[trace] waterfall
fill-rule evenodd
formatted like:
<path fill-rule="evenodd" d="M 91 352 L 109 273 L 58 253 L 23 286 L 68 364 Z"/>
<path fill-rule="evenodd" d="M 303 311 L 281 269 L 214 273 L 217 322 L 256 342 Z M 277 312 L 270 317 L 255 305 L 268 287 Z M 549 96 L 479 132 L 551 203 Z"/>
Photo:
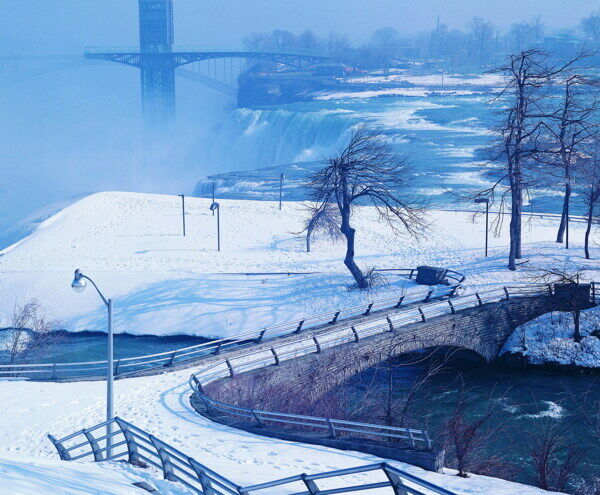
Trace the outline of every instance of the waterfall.
<path fill-rule="evenodd" d="M 231 113 L 220 129 L 211 149 L 211 162 L 223 172 L 233 170 L 247 170 L 303 162 L 319 161 L 337 148 L 347 137 L 349 130 L 357 121 L 355 113 L 347 110 L 336 110 L 294 111 L 283 109 L 272 110 L 240 108 Z"/>

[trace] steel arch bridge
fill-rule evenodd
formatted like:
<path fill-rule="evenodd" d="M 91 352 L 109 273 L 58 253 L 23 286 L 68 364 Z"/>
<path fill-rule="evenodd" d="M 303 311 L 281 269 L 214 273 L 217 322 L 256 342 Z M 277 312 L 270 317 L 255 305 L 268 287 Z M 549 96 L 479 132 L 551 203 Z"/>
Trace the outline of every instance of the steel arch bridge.
<path fill-rule="evenodd" d="M 265 50 L 231 49 L 179 49 L 175 47 L 170 52 L 143 52 L 138 47 L 130 48 L 100 48 L 90 47 L 85 49 L 84 54 L 85 58 L 115 62 L 138 68 L 143 68 L 150 65 L 174 69 L 191 63 L 214 59 L 227 58 L 242 58 L 260 60 L 289 66 L 301 70 L 306 67 L 331 60 L 331 56 L 327 52 L 314 50 L 304 51 L 298 51 L 281 49 Z"/>

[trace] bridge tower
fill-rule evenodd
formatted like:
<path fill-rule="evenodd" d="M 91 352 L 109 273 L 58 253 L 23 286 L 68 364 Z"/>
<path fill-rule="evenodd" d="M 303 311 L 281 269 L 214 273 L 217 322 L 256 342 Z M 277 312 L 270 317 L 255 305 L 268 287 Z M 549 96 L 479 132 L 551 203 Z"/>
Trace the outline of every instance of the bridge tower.
<path fill-rule="evenodd" d="M 140 52 L 139 66 L 141 77 L 141 93 L 142 109 L 146 122 L 151 126 L 161 125 L 173 121 L 175 114 L 175 68 L 172 62 L 172 50 L 174 41 L 173 8 L 172 0 L 139 0 L 139 30 Z"/>

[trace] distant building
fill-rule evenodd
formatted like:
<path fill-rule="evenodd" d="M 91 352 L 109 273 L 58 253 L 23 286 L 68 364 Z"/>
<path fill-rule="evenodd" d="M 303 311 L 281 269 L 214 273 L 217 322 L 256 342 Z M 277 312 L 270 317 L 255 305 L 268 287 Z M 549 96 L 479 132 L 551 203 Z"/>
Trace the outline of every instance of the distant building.
<path fill-rule="evenodd" d="M 534 48 L 548 53 L 554 56 L 561 57 L 568 57 L 576 54 L 584 48 L 584 42 L 572 35 L 564 33 L 545 37 L 543 41 L 535 43 Z"/>

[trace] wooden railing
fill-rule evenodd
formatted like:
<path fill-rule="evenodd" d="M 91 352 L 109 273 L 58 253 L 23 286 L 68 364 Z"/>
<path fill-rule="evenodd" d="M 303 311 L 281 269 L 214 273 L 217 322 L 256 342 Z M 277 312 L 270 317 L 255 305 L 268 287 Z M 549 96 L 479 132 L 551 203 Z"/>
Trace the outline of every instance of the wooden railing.
<path fill-rule="evenodd" d="M 285 486 L 285 493 L 292 492 L 298 495 L 331 494 L 369 491 L 378 488 L 389 488 L 391 493 L 398 495 L 455 495 L 455 493 L 397 468 L 387 463 L 380 463 L 314 474 L 300 474 L 259 484 L 241 486 L 146 431 L 116 416 L 110 421 L 101 423 L 59 439 L 48 435 L 58 452 L 61 459 L 66 461 L 88 459 L 98 462 L 110 460 L 126 460 L 136 465 L 158 469 L 165 479 L 183 484 L 194 492 L 209 495 L 249 495 L 268 490 L 272 493 L 278 493 Z M 356 474 L 371 473 L 368 480 L 356 481 Z M 107 446 L 107 440 L 110 436 L 112 443 L 111 450 Z M 326 481 L 327 488 L 318 486 L 320 481 Z M 281 487 L 275 492 L 270 489 Z"/>

